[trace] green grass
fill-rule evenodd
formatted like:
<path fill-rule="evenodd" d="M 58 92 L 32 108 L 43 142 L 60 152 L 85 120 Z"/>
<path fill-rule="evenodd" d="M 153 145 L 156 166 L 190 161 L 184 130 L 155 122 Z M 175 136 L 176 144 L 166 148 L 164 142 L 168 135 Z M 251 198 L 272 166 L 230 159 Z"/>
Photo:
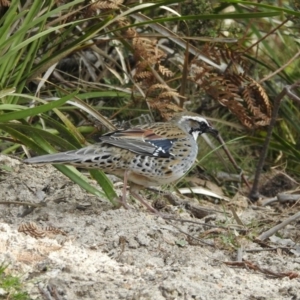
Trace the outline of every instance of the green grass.
<path fill-rule="evenodd" d="M 3 291 L 3 296 L 0 296 L 0 299 L 21 300 L 30 300 L 28 293 L 24 291 L 24 289 L 23 285 L 21 281 L 21 277 L 10 275 L 7 271 L 7 265 L 0 265 L 0 287 Z"/>
<path fill-rule="evenodd" d="M 294 83 L 299 77 L 299 60 L 289 61 L 299 50 L 299 36 L 300 12 L 288 1 L 279 1 L 271 5 L 269 0 L 260 2 L 232 0 L 218 2 L 194 1 L 185 7 L 185 1 L 151 1 L 143 3 L 119 4 L 114 7 L 104 1 L 98 3 L 102 7 L 97 7 L 88 1 L 80 0 L 69 1 L 64 4 L 53 0 L 20 2 L 15 0 L 11 4 L 5 14 L 0 16 L 0 138 L 3 142 L 0 146 L 0 152 L 24 157 L 32 151 L 37 154 L 52 153 L 86 146 L 90 140 L 89 134 L 97 127 L 100 133 L 115 129 L 112 120 L 122 122 L 147 113 L 161 120 L 183 106 L 189 110 L 198 110 L 206 103 L 210 109 L 220 103 L 206 93 L 203 84 L 192 80 L 189 71 L 193 62 L 200 54 L 214 61 L 224 60 L 234 65 L 242 57 L 248 66 L 247 74 L 257 82 L 286 64 L 285 68 L 262 84 L 272 102 L 284 86 Z M 211 118 L 225 141 L 236 141 L 230 147 L 232 154 L 240 166 L 251 176 L 254 172 L 256 162 L 264 140 L 265 128 L 249 131 L 243 129 L 238 120 L 227 108 L 219 106 L 216 110 L 205 110 L 201 113 Z M 294 162 L 299 160 L 300 120 L 298 104 L 287 98 L 281 105 L 280 120 L 275 128 L 267 161 L 274 162 L 278 156 L 277 164 L 286 165 L 286 172 L 299 177 L 299 167 Z M 116 207 L 116 194 L 110 182 L 102 172 L 94 171 L 90 174 L 99 184 L 101 189 L 92 187 L 86 178 L 73 168 L 58 165 L 58 169 L 92 194 L 107 198 Z M 203 162 L 209 171 L 220 170 L 235 172 L 230 163 L 209 157 Z M 221 71 L 208 64 L 206 77 L 210 83 Z M 60 65 L 66 63 L 70 58 L 81 62 L 74 70 Z M 96 61 L 88 62 L 87 53 Z M 211 49 L 217 49 L 221 52 L 212 53 Z M 162 42 L 163 47 L 159 46 L 158 39 Z"/>

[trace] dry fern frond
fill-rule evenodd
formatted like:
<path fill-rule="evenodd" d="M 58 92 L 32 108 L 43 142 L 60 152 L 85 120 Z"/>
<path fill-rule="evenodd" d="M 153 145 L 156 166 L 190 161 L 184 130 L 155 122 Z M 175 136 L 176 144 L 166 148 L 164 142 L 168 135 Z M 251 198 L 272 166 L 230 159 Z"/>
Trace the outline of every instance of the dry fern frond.
<path fill-rule="evenodd" d="M 157 101 L 161 101 L 161 99 L 169 98 L 174 97 L 178 97 L 179 95 L 179 93 L 175 90 L 164 84 L 157 83 L 152 85 L 148 88 L 146 96 L 152 98 L 152 100 Z"/>
<path fill-rule="evenodd" d="M 125 121 L 119 122 L 115 124 L 118 129 L 128 129 L 132 127 L 134 127 L 138 125 L 144 125 L 153 123 L 154 121 L 153 117 L 149 114 L 143 114 L 135 118 Z"/>
<path fill-rule="evenodd" d="M 143 36 L 133 28 L 123 30 L 122 37 L 131 42 L 134 64 L 132 68 L 133 79 L 137 82 L 138 88 L 142 90 L 147 99 L 149 107 L 158 110 L 162 117 L 165 118 L 167 114 L 166 111 L 170 109 L 166 107 L 165 99 L 166 100 L 170 101 L 172 97 L 178 97 L 178 91 L 174 90 L 164 83 L 164 77 L 170 78 L 175 74 L 166 66 L 162 64 L 168 62 L 165 58 L 166 54 L 158 45 L 158 41 L 156 38 L 148 36 Z M 120 27 L 128 26 L 128 22 L 125 18 L 118 22 Z M 148 102 L 154 103 L 161 102 L 161 105 L 156 105 L 152 106 Z M 131 66 L 133 65 L 131 60 Z"/>
<path fill-rule="evenodd" d="M 85 17 L 88 18 L 92 16 L 96 16 L 100 14 L 102 10 L 103 11 L 116 10 L 120 9 L 121 4 L 125 1 L 121 0 L 111 0 L 113 1 L 107 0 L 103 0 L 105 1 L 100 0 L 99 1 L 95 1 L 88 6 L 86 8 L 85 13 Z"/>
<path fill-rule="evenodd" d="M 34 222 L 30 222 L 28 223 L 24 223 L 19 226 L 18 231 L 18 232 L 22 232 L 26 234 L 26 235 L 30 235 L 32 237 L 36 238 L 36 239 L 45 237 L 46 235 L 44 231 L 39 229 L 35 223 Z"/>
<path fill-rule="evenodd" d="M 171 119 L 174 114 L 174 113 L 183 111 L 183 109 L 177 105 L 167 100 L 164 101 L 160 100 L 161 101 L 154 100 L 150 100 L 152 101 L 148 101 L 150 108 L 159 112 L 163 120 L 167 121 Z"/>
<path fill-rule="evenodd" d="M 0 0 L 0 8 L 3 7 L 9 7 L 11 5 L 10 1 L 6 0 Z"/>
<path fill-rule="evenodd" d="M 132 30 L 128 30 L 124 33 L 125 37 L 132 40 L 133 54 L 135 62 L 134 77 L 138 82 L 143 89 L 146 90 L 151 86 L 156 83 L 157 83 L 157 79 L 151 71 L 148 71 L 152 68 L 167 77 L 173 76 L 173 72 L 166 67 L 161 65 L 161 60 L 165 57 L 165 53 L 161 49 L 157 47 L 157 39 L 145 37 L 136 32 Z"/>
<path fill-rule="evenodd" d="M 155 83 L 157 84 L 154 84 L 148 88 L 148 93 L 151 93 L 152 91 L 160 89 L 161 90 L 173 91 L 175 92 L 177 91 L 171 88 L 167 85 L 159 83 Z"/>
<path fill-rule="evenodd" d="M 165 67 L 161 65 L 159 65 L 158 68 L 159 72 L 163 75 L 167 77 L 175 76 L 174 75 L 174 73 L 172 71 Z"/>
<path fill-rule="evenodd" d="M 157 99 L 162 99 L 175 97 L 179 97 L 179 93 L 174 91 L 165 91 L 167 92 L 163 92 L 158 95 Z"/>
<path fill-rule="evenodd" d="M 28 251 L 23 251 L 18 253 L 17 256 L 17 261 L 22 262 L 28 264 L 36 263 L 40 261 L 45 260 L 45 255 L 40 254 L 32 251 L 26 250 Z"/>
<path fill-rule="evenodd" d="M 55 234 L 55 235 L 59 234 L 66 235 L 66 234 L 67 233 L 62 230 L 54 227 L 46 227 L 45 229 L 41 229 L 33 222 L 27 222 L 29 223 L 24 223 L 19 226 L 18 231 L 18 232 L 22 232 L 26 234 L 26 235 L 30 235 L 32 237 L 37 238 L 35 239 L 43 238 L 46 236 L 52 235 Z"/>
<path fill-rule="evenodd" d="M 53 234 L 56 235 L 60 234 L 66 236 L 67 234 L 66 232 L 58 228 L 50 226 L 48 226 L 44 228 L 44 232 L 45 230 L 47 235 Z"/>
<path fill-rule="evenodd" d="M 103 1 L 99 0 L 101 1 L 96 1 L 96 2 L 90 5 L 88 9 L 91 11 L 89 12 L 95 12 L 98 10 L 104 10 L 119 9 L 121 4 L 123 4 L 124 1 L 122 0 L 107 0 Z"/>
<path fill-rule="evenodd" d="M 229 100 L 225 105 L 224 99 L 217 100 L 224 105 L 228 107 L 228 109 L 232 111 L 244 126 L 250 129 L 260 128 L 258 127 L 266 126 L 270 123 L 271 115 L 271 105 L 269 99 L 261 85 L 253 79 L 246 75 L 242 74 L 243 75 L 233 75 L 229 77 L 232 81 L 226 80 L 227 84 L 228 92 L 227 99 Z M 238 106 L 243 106 L 243 110 L 235 108 Z"/>
<path fill-rule="evenodd" d="M 139 72 L 135 77 L 138 79 L 144 79 L 151 78 L 153 76 L 152 72 L 148 71 L 142 71 L 144 72 Z"/>
<path fill-rule="evenodd" d="M 166 85 L 158 83 L 159 84 L 154 84 L 150 87 L 149 88 L 147 92 L 147 98 L 151 97 L 151 100 L 148 99 L 148 104 L 150 108 L 159 112 L 159 113 L 164 120 L 168 120 L 172 117 L 175 112 L 182 111 L 183 109 L 176 104 L 175 104 L 171 102 L 174 96 L 175 97 L 180 97 L 180 94 L 174 89 L 173 89 Z"/>
<path fill-rule="evenodd" d="M 239 120 L 244 126 L 250 129 L 255 129 L 269 124 L 271 117 L 271 105 L 268 97 L 263 87 L 248 75 L 245 73 L 248 69 L 245 59 L 242 58 L 239 52 L 228 51 L 230 49 L 216 49 L 215 47 L 205 48 L 205 55 L 209 56 L 215 60 L 218 64 L 223 63 L 226 67 L 222 73 L 212 67 L 207 65 L 202 61 L 193 60 L 190 73 L 193 81 L 206 91 L 211 97 L 222 105 L 228 108 Z M 207 53 L 208 49 L 212 52 Z"/>

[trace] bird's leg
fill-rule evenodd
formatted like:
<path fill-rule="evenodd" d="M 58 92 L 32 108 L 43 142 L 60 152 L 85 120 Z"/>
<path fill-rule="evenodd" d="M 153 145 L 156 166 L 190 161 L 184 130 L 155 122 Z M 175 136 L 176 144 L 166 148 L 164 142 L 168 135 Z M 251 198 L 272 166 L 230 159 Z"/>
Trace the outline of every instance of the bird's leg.
<path fill-rule="evenodd" d="M 128 176 L 128 171 L 125 171 L 124 174 L 124 179 L 123 183 L 122 196 L 120 196 L 120 202 L 122 206 L 126 209 L 129 209 L 129 207 L 126 201 L 126 195 Z"/>
<path fill-rule="evenodd" d="M 154 208 L 146 201 L 140 196 L 138 192 L 141 188 L 140 186 L 132 184 L 130 188 L 130 192 L 132 196 L 142 203 L 150 212 L 157 214 L 159 214 L 159 212 Z"/>
<path fill-rule="evenodd" d="M 132 196 L 142 203 L 148 210 L 154 213 L 158 213 L 159 212 L 155 209 L 140 196 L 138 192 L 141 188 L 141 186 L 135 184 L 131 184 L 130 188 L 130 192 Z M 124 179 L 123 183 L 122 196 L 120 196 L 120 202 L 122 206 L 126 209 L 128 209 L 130 208 L 127 203 L 126 199 L 126 195 L 128 178 L 128 173 L 127 169 L 124 173 Z"/>

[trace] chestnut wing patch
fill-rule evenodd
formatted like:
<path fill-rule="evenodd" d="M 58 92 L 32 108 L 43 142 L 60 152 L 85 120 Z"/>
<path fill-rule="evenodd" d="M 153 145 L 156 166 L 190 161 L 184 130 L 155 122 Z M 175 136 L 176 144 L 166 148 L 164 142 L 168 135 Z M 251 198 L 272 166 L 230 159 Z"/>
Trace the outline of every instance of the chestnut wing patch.
<path fill-rule="evenodd" d="M 117 131 L 103 135 L 100 139 L 102 142 L 124 149 L 126 149 L 137 154 L 142 155 L 158 157 L 164 157 L 166 158 L 174 156 L 170 151 L 172 144 L 178 139 L 169 139 L 165 137 L 156 134 L 150 129 L 133 128 L 127 130 Z"/>

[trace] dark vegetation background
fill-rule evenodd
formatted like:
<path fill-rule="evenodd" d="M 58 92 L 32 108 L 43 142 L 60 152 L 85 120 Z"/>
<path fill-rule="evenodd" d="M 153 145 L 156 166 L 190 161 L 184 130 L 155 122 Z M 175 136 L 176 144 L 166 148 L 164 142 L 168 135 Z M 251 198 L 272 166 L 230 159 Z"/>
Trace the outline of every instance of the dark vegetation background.
<path fill-rule="evenodd" d="M 176 112 L 183 110 L 194 111 L 206 116 L 220 132 L 239 168 L 243 171 L 248 182 L 248 186 L 242 181 L 235 183 L 227 180 L 222 184 L 225 195 L 232 196 L 241 191 L 246 195 L 249 190 L 271 117 L 275 98 L 285 87 L 296 83 L 299 77 L 299 36 L 300 16 L 298 1 L 223 1 L 158 1 L 138 3 L 133 1 L 0 1 L 0 40 L 0 84 L 1 94 L 0 115 L 1 153 L 23 157 L 29 154 L 40 154 L 77 148 L 93 141 L 93 136 L 113 129 L 151 120 L 167 120 Z M 262 169 L 271 177 L 276 173 L 287 174 L 297 182 L 299 175 L 299 135 L 300 129 L 299 102 L 286 96 L 281 102 L 267 157 Z M 204 176 L 221 186 L 224 176 L 238 175 L 239 171 L 227 158 L 222 150 L 214 150 L 219 145 L 202 145 L 197 165 L 189 176 Z M 74 168 L 59 165 L 60 170 L 91 193 L 98 194 L 103 192 L 90 186 Z M 116 194 L 110 183 L 100 171 L 91 171 L 101 185 L 106 196 L 112 201 Z M 274 196 L 271 191 L 265 191 L 266 196 Z"/>
<path fill-rule="evenodd" d="M 298 1 L 152 1 L 140 3 L 136 1 L 89 1 L 85 0 L 67 1 L 16 1 L 0 0 L 0 150 L 2 154 L 12 155 L 22 158 L 33 155 L 78 148 L 96 140 L 99 134 L 118 128 L 151 121 L 168 120 L 174 113 L 184 110 L 194 111 L 207 117 L 219 131 L 238 167 L 234 166 L 217 141 L 202 141 L 198 162 L 187 177 L 176 183 L 176 187 L 209 185 L 212 191 L 231 197 L 249 194 L 272 115 L 275 100 L 284 88 L 293 85 L 294 98 L 287 95 L 282 99 L 263 169 L 263 175 L 260 179 L 260 192 L 263 196 L 272 197 L 285 190 L 297 191 L 300 173 L 300 120 L 297 82 L 299 78 L 300 7 Z M 114 204 L 115 192 L 111 183 L 100 170 L 90 172 L 99 183 L 103 190 L 91 186 L 83 175 L 73 167 L 57 165 L 58 169 L 92 194 L 105 196 Z M 300 208 L 297 202 L 286 206 L 296 211 Z M 244 180 L 240 175 L 243 170 Z"/>

